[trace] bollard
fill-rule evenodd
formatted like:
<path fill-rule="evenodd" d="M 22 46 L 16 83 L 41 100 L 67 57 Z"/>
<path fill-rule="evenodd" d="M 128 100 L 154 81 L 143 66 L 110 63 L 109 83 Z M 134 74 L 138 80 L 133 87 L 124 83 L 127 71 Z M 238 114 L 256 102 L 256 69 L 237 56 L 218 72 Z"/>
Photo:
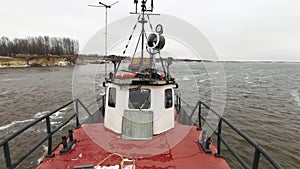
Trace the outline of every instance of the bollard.
<path fill-rule="evenodd" d="M 72 142 L 74 140 L 73 135 L 73 130 L 68 130 L 69 143 L 70 142 Z"/>
<path fill-rule="evenodd" d="M 207 139 L 206 134 L 206 130 L 205 132 L 203 129 L 201 138 L 198 142 L 200 145 L 202 149 L 205 153 L 210 153 L 212 152 L 210 148 L 209 147 L 209 146 L 211 142 L 210 140 L 212 139 L 209 137 Z"/>
<path fill-rule="evenodd" d="M 62 136 L 62 139 L 63 149 L 66 149 L 67 147 L 67 140 L 66 136 Z"/>

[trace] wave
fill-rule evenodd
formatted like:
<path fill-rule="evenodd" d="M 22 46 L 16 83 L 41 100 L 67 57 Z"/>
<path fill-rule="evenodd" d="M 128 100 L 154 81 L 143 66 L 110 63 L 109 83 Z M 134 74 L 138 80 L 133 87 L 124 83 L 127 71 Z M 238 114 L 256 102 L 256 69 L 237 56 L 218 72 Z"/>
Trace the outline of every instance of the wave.
<path fill-rule="evenodd" d="M 52 119 L 62 119 L 64 116 L 67 110 L 67 108 L 64 108 L 58 111 L 49 117 Z"/>
<path fill-rule="evenodd" d="M 64 108 L 60 110 L 50 116 L 50 118 L 55 120 L 56 119 L 62 119 L 64 116 L 67 110 L 67 108 Z M 49 113 L 51 112 L 49 111 L 45 111 L 43 112 L 39 112 L 34 115 L 34 118 L 40 118 Z"/>
<path fill-rule="evenodd" d="M 2 82 L 6 82 L 15 81 L 25 80 L 29 78 L 8 78 L 6 79 L 2 79 Z"/>
<path fill-rule="evenodd" d="M 297 103 L 300 108 L 300 98 L 298 90 L 293 90 L 289 93 L 293 96 L 295 102 Z"/>
<path fill-rule="evenodd" d="M 43 155 L 37 160 L 37 164 L 35 165 L 39 165 L 43 160 L 45 156 Z M 46 145 L 42 145 L 44 152 L 44 154 L 46 154 L 48 150 L 48 147 Z"/>
<path fill-rule="evenodd" d="M 0 126 L 0 131 L 6 130 L 7 129 L 17 124 L 20 124 L 34 121 L 34 119 L 27 119 L 29 120 L 18 121 L 14 121 L 9 124 L 2 126 Z"/>
<path fill-rule="evenodd" d="M 43 111 L 45 112 L 40 112 L 36 113 L 33 117 L 35 119 L 29 119 L 21 121 L 14 121 L 9 124 L 2 126 L 0 126 L 0 131 L 2 131 L 10 128 L 18 124 L 20 124 L 34 121 L 36 119 L 40 118 L 49 113 L 49 111 Z M 64 118 L 64 116 L 67 110 L 67 108 L 63 108 L 65 109 L 62 109 L 50 116 L 50 120 L 51 119 L 55 120 Z M 51 124 L 53 125 L 57 125 L 61 123 L 61 121 L 52 121 Z"/>
<path fill-rule="evenodd" d="M 249 75 L 248 75 L 244 77 L 245 82 L 249 84 L 253 84 L 255 82 L 250 81 L 250 79 Z"/>
<path fill-rule="evenodd" d="M 34 118 L 40 118 L 45 115 L 51 112 L 49 111 L 45 111 L 43 112 L 39 112 L 34 115 Z"/>
<path fill-rule="evenodd" d="M 182 80 L 185 81 L 189 81 L 191 79 L 186 76 L 184 76 Z"/>
<path fill-rule="evenodd" d="M 62 122 L 63 121 L 53 122 L 55 121 L 49 123 L 52 125 L 60 125 Z"/>
<path fill-rule="evenodd" d="M 29 119 L 21 121 L 14 121 L 9 124 L 2 126 L 0 126 L 0 131 L 2 131 L 10 128 L 18 124 L 20 124 L 34 121 L 34 120 L 42 117 L 50 112 L 51 111 L 43 111 L 45 112 L 40 112 L 36 113 L 33 117 L 35 119 Z M 56 120 L 64 118 L 64 116 L 67 110 L 67 108 L 63 108 L 65 109 L 62 109 L 50 116 L 50 119 Z M 61 121 L 53 121 L 52 120 L 51 125 L 57 125 L 61 124 Z"/>
<path fill-rule="evenodd" d="M 9 93 L 11 92 L 9 91 L 4 91 L 2 92 L 1 90 L 0 95 L 5 95 Z"/>
<path fill-rule="evenodd" d="M 209 79 L 202 79 L 197 82 L 201 83 L 211 80 Z"/>

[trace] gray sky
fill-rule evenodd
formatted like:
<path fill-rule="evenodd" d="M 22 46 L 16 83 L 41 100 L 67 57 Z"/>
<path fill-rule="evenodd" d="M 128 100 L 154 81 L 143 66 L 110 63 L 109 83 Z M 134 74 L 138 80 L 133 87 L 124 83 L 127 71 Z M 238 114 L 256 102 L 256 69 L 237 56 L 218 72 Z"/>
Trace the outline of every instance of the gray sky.
<path fill-rule="evenodd" d="M 155 0 L 155 12 L 176 16 L 189 22 L 198 28 L 209 40 L 216 50 L 221 60 L 269 60 L 300 61 L 300 0 L 225 0 L 186 0 L 182 1 L 166 0 Z M 99 30 L 104 26 L 104 8 L 92 8 L 87 6 L 90 4 L 97 5 L 99 1 L 93 0 L 1 0 L 0 9 L 0 36 L 6 36 L 10 38 L 42 35 L 70 37 L 79 40 L 82 49 L 86 42 Z M 129 12 L 134 10 L 133 0 L 119 0 L 121 1 L 109 10 L 109 22 L 115 21 L 125 16 L 128 16 Z M 115 0 L 103 0 L 102 2 L 109 4 L 115 2 Z"/>

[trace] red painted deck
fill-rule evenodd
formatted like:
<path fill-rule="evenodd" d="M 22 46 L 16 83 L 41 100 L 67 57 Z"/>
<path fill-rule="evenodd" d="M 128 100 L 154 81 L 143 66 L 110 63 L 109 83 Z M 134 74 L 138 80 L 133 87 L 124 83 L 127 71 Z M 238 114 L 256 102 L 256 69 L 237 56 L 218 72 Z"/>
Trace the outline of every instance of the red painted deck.
<path fill-rule="evenodd" d="M 223 158 L 215 157 L 216 148 L 212 145 L 210 146 L 213 153 L 209 154 L 204 153 L 198 144 L 198 139 L 201 133 L 200 131 L 197 131 L 195 126 L 185 126 L 177 123 L 175 128 L 162 134 L 155 136 L 152 141 L 125 141 L 120 139 L 120 135 L 107 130 L 102 123 L 97 124 L 92 124 L 82 125 L 82 127 L 74 131 L 74 136 L 77 140 L 76 144 L 70 152 L 65 154 L 58 154 L 62 146 L 61 144 L 54 152 L 56 157 L 51 158 L 47 158 L 36 168 L 41 169 L 61 169 L 72 168 L 75 166 L 89 165 L 90 164 L 96 165 L 106 157 L 112 153 L 118 153 L 127 158 L 133 158 L 136 162 L 136 169 L 202 169 L 231 169 Z M 121 159 L 118 157 L 114 156 L 104 163 L 105 166 L 115 165 L 120 163 Z M 185 133 L 184 139 L 179 138 L 178 133 Z"/>

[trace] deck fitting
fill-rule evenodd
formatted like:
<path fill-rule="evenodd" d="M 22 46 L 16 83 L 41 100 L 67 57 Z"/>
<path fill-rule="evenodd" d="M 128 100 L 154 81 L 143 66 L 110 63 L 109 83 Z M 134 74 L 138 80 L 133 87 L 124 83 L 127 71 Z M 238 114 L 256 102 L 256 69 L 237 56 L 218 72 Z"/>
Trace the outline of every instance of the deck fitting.
<path fill-rule="evenodd" d="M 44 157 L 51 158 L 55 157 L 55 153 L 51 153 L 49 156 L 48 154 Z"/>
<path fill-rule="evenodd" d="M 206 131 L 202 131 L 202 135 L 200 140 L 199 138 L 198 144 L 199 143 L 202 149 L 205 153 L 212 153 L 211 148 L 210 150 L 209 146 L 211 143 L 211 137 L 208 137 L 207 139 L 206 135 Z"/>
<path fill-rule="evenodd" d="M 65 136 L 62 137 L 62 141 L 63 147 L 60 151 L 60 154 L 62 154 L 70 151 L 75 143 L 76 143 L 77 140 L 73 138 L 73 130 L 69 130 L 68 133 L 69 142 L 67 142 L 67 137 Z"/>

